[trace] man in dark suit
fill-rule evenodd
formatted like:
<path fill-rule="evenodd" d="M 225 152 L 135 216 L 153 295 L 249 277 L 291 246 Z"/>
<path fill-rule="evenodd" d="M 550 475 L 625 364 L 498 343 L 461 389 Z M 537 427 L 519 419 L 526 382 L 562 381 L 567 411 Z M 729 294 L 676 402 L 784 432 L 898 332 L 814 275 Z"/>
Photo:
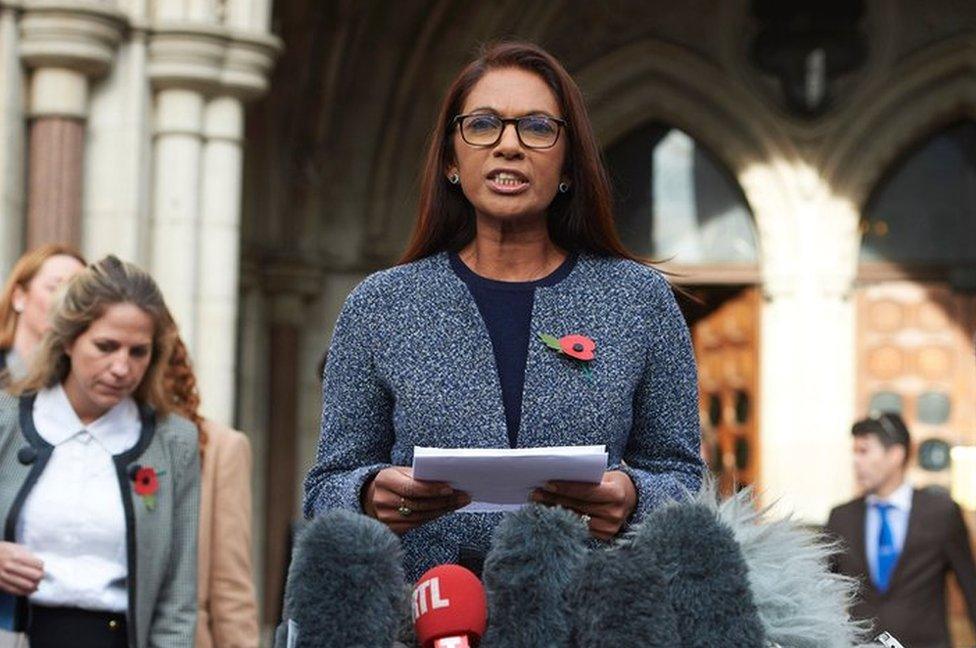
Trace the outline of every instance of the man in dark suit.
<path fill-rule="evenodd" d="M 860 596 L 852 611 L 854 618 L 874 620 L 876 632 L 888 631 L 909 648 L 946 648 L 950 646 L 946 609 L 946 578 L 949 570 L 954 571 L 964 593 L 970 618 L 976 628 L 976 570 L 968 532 L 959 507 L 944 492 L 913 489 L 905 475 L 911 445 L 909 431 L 899 415 L 885 414 L 857 422 L 853 427 L 855 474 L 864 495 L 831 511 L 826 531 L 842 541 L 846 549 L 835 558 L 836 571 L 861 580 Z"/>

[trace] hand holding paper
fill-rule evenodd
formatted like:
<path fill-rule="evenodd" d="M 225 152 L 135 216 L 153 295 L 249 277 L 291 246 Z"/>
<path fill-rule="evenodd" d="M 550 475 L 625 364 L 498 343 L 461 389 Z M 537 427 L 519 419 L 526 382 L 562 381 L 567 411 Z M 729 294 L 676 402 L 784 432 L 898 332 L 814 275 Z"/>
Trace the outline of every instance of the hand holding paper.
<path fill-rule="evenodd" d="M 459 512 L 479 512 L 516 509 L 529 502 L 532 491 L 551 481 L 580 482 L 600 484 L 607 467 L 608 457 L 605 446 L 567 446 L 563 447 L 502 449 L 450 449 L 414 447 L 413 475 L 415 479 L 448 483 L 454 488 L 470 495 L 472 503 Z"/>

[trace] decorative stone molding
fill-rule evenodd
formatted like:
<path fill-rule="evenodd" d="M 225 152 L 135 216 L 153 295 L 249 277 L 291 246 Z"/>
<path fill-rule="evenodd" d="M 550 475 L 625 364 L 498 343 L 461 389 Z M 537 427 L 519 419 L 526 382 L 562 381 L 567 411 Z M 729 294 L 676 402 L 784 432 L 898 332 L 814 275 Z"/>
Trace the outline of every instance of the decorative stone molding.
<path fill-rule="evenodd" d="M 225 59 L 221 79 L 222 90 L 247 101 L 262 95 L 267 91 L 270 72 L 276 58 L 283 46 L 281 39 L 269 34 L 232 32 Z"/>
<path fill-rule="evenodd" d="M 176 88 L 197 91 L 203 93 L 215 92 L 220 86 L 226 51 L 229 41 L 226 31 L 221 28 L 181 23 L 155 24 L 149 36 L 149 57 L 148 70 L 150 79 L 157 90 Z"/>
<path fill-rule="evenodd" d="M 205 94 L 228 94 L 245 100 L 255 98 L 267 91 L 270 71 L 276 57 L 282 48 L 282 41 L 273 35 L 253 32 L 230 31 L 222 27 L 185 23 L 156 23 L 149 35 L 149 73 L 156 89 L 163 89 L 176 87 L 195 90 Z"/>
<path fill-rule="evenodd" d="M 56 68 L 69 69 L 91 76 L 104 73 L 111 65 L 116 47 L 121 40 L 126 23 L 124 15 L 107 3 L 84 0 L 24 0 L 22 7 L 24 13 L 20 21 L 21 33 L 20 53 L 22 61 L 30 68 Z"/>

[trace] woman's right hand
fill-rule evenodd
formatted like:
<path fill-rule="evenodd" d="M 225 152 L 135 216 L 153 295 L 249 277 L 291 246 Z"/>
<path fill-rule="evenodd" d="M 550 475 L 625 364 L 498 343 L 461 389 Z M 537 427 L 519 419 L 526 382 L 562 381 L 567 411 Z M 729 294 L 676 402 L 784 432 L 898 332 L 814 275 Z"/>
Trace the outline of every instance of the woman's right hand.
<path fill-rule="evenodd" d="M 43 562 L 21 545 L 8 542 L 0 542 L 0 590 L 19 596 L 27 596 L 35 592 L 43 576 Z"/>
<path fill-rule="evenodd" d="M 466 493 L 452 489 L 450 485 L 442 482 L 430 482 L 413 479 L 411 468 L 396 466 L 379 471 L 365 490 L 363 497 L 363 507 L 366 514 L 386 524 L 397 534 L 402 534 L 425 523 L 463 507 L 470 503 L 470 498 Z M 401 509 L 409 509 L 409 515 L 402 514 Z"/>

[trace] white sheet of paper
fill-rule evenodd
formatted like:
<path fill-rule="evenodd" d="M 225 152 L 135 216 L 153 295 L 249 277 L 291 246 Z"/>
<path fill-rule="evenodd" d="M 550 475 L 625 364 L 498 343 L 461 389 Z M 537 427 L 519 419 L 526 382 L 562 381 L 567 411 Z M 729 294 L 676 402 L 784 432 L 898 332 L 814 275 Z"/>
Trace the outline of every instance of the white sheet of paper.
<path fill-rule="evenodd" d="M 421 447 L 414 447 L 413 476 L 418 480 L 447 482 L 454 488 L 468 493 L 472 498 L 472 503 L 458 512 L 479 512 L 517 509 L 527 503 L 531 491 L 552 480 L 600 483 L 607 467 L 608 457 L 605 446 L 574 446 L 506 449 L 450 449 Z"/>

